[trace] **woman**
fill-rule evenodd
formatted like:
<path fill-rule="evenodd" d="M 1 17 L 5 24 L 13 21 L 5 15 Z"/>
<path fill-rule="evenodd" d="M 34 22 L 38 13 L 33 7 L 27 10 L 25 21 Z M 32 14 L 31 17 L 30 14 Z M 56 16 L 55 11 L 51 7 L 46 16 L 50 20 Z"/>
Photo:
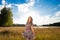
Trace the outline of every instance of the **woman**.
<path fill-rule="evenodd" d="M 24 29 L 23 35 L 26 39 L 27 40 L 33 40 L 34 38 L 35 32 L 34 34 L 33 25 L 32 20 L 33 22 L 33 20 L 31 16 L 29 16 L 27 22 L 25 26 L 25 31 Z"/>

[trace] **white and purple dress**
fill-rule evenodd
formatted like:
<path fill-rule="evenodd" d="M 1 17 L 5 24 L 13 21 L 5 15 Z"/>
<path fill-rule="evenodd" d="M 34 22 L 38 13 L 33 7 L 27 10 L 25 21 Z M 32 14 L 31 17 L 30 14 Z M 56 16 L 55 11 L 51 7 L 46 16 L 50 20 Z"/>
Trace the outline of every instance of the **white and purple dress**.
<path fill-rule="evenodd" d="M 33 39 L 34 37 L 34 35 L 31 28 L 31 24 L 26 24 L 26 28 L 24 32 L 23 31 L 23 36 L 26 38 Z"/>

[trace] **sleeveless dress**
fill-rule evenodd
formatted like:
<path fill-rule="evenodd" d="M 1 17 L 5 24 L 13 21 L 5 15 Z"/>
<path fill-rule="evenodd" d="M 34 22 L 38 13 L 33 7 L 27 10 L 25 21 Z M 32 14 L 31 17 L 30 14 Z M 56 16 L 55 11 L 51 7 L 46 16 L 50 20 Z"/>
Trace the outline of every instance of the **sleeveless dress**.
<path fill-rule="evenodd" d="M 32 31 L 30 26 L 32 25 L 30 24 L 26 24 L 26 26 L 24 27 L 26 27 L 23 33 L 23 36 L 26 38 L 33 39 L 34 37 L 34 35 Z"/>

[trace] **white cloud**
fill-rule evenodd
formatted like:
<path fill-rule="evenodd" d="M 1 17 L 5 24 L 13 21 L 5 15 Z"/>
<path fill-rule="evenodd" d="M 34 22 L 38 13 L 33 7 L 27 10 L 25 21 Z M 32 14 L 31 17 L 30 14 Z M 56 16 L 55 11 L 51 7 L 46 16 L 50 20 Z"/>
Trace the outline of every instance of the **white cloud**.
<path fill-rule="evenodd" d="M 5 0 L 2 0 L 2 7 L 3 9 L 5 5 L 7 8 L 9 8 L 13 5 L 12 4 L 8 4 Z"/>
<path fill-rule="evenodd" d="M 2 5 L 0 5 L 0 10 L 2 10 L 4 8 L 5 4 L 5 0 L 2 0 Z"/>
<path fill-rule="evenodd" d="M 60 17 L 56 16 L 54 16 L 50 18 L 50 22 L 51 24 L 56 22 L 60 22 Z"/>
<path fill-rule="evenodd" d="M 10 4 L 6 5 L 7 8 L 11 8 L 12 6 L 12 4 Z"/>
<path fill-rule="evenodd" d="M 26 5 L 30 6 L 33 6 L 35 2 L 35 0 L 30 0 L 30 2 Z"/>
<path fill-rule="evenodd" d="M 19 13 L 20 12 L 27 12 L 28 11 L 28 7 L 27 4 L 19 4 L 21 5 L 17 5 Z"/>
<path fill-rule="evenodd" d="M 1 4 L 0 6 L 0 10 L 3 8 Z"/>
<path fill-rule="evenodd" d="M 59 11 L 54 15 L 59 16 L 60 16 L 60 11 Z"/>
<path fill-rule="evenodd" d="M 30 2 L 29 3 L 19 4 L 15 4 L 16 7 L 17 5 L 19 12 L 26 12 L 30 9 L 28 8 L 31 7 L 34 5 L 35 1 L 34 0 L 30 0 Z"/>
<path fill-rule="evenodd" d="M 5 5 L 5 0 L 2 0 L 2 4 Z"/>

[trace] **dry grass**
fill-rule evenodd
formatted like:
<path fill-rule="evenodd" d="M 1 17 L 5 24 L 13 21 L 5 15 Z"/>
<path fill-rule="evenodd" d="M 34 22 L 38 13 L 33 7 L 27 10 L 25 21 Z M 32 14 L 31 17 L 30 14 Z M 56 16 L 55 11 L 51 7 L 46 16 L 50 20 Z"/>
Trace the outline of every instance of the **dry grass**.
<path fill-rule="evenodd" d="M 0 27 L 0 40 L 24 40 L 26 39 L 22 37 L 21 33 L 23 32 L 24 28 L 25 27 Z M 36 36 L 35 40 L 60 40 L 60 28 L 34 28 L 34 29 Z"/>

